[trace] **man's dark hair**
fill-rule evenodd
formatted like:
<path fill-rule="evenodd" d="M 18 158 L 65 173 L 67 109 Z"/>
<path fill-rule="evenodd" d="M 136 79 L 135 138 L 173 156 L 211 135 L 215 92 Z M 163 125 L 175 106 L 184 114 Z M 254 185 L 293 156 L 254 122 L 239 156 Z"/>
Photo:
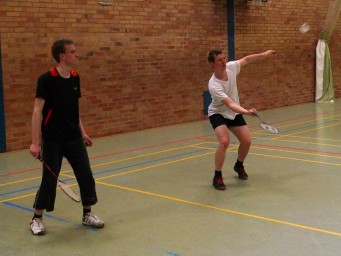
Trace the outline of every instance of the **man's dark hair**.
<path fill-rule="evenodd" d="M 62 53 L 65 53 L 65 45 L 70 45 L 75 43 L 72 40 L 68 39 L 62 39 L 60 40 L 55 41 L 51 49 L 51 53 L 53 57 L 57 62 L 58 64 L 60 61 L 60 56 L 58 56 Z"/>
<path fill-rule="evenodd" d="M 222 51 L 218 50 L 211 50 L 208 55 L 208 62 L 210 63 L 215 62 L 215 57 L 220 54 L 222 54 Z"/>

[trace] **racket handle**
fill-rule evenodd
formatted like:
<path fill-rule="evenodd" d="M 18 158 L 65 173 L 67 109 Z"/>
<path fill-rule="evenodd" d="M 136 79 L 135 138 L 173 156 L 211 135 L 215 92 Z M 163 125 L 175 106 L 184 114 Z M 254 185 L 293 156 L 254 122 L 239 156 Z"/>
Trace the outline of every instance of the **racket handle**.
<path fill-rule="evenodd" d="M 261 118 L 258 113 L 254 113 L 254 114 L 260 121 L 264 123 L 264 122 Z"/>
<path fill-rule="evenodd" d="M 58 177 L 52 170 L 44 161 L 40 156 L 38 158 L 41 163 L 47 168 L 45 169 L 48 169 L 53 176 L 58 180 L 59 180 Z"/>

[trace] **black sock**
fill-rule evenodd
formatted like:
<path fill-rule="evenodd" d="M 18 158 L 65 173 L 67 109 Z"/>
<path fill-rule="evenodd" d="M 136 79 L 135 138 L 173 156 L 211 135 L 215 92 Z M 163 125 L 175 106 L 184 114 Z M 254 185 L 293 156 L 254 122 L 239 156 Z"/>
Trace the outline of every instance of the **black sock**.
<path fill-rule="evenodd" d="M 87 209 L 83 208 L 83 217 L 88 213 L 92 212 L 91 211 L 91 209 Z"/>
<path fill-rule="evenodd" d="M 32 219 L 33 221 L 35 218 L 39 218 L 37 219 L 42 218 L 42 215 L 38 215 L 34 213 L 34 215 Z"/>
<path fill-rule="evenodd" d="M 215 177 L 222 177 L 222 171 L 219 171 L 215 170 Z"/>
<path fill-rule="evenodd" d="M 235 162 L 235 167 L 243 167 L 243 162 L 242 162 L 237 159 L 236 164 Z"/>

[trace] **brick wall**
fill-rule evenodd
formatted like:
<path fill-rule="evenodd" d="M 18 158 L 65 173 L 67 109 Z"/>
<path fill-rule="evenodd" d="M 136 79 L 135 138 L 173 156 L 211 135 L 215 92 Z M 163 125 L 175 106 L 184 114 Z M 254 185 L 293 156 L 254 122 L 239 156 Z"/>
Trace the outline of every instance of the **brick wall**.
<path fill-rule="evenodd" d="M 257 109 L 278 107 L 314 101 L 315 89 L 315 52 L 318 38 L 324 23 L 329 1 L 273 1 L 265 5 L 252 5 L 238 4 L 236 21 L 237 27 L 236 43 L 237 47 L 236 56 L 238 58 L 256 51 L 261 51 L 265 48 L 272 48 L 278 50 L 278 55 L 275 61 L 269 61 L 269 63 L 258 63 L 247 66 L 243 71 L 243 75 L 239 76 L 239 89 L 243 104 L 255 106 Z M 330 45 L 336 96 L 341 97 L 341 48 L 339 43 L 341 39 L 340 30 L 341 19 L 339 19 L 338 25 L 335 29 Z M 301 34 L 297 28 L 306 21 L 310 24 L 311 30 L 305 34 Z"/>
<path fill-rule="evenodd" d="M 6 125 L 7 150 L 14 150 L 28 148 L 31 138 L 31 117 L 37 77 L 55 65 L 50 53 L 50 47 L 54 40 L 62 38 L 71 38 L 77 42 L 77 49 L 81 57 L 80 63 L 75 69 L 80 73 L 82 86 L 81 113 L 83 123 L 90 136 L 97 137 L 148 128 L 204 119 L 202 93 L 206 88 L 211 72 L 206 63 L 207 52 L 212 48 L 227 49 L 226 22 L 226 0 L 121 0 L 109 1 L 113 6 L 102 6 L 93 0 L 0 0 L 0 30 L 1 36 Z M 325 0 L 307 1 L 270 1 L 265 5 L 258 6 L 247 4 L 242 0 L 235 0 L 235 12 L 236 58 L 271 48 L 278 50 L 277 59 L 247 66 L 242 72 L 238 82 L 241 101 L 244 106 L 265 109 L 314 101 L 315 49 L 319 33 L 325 17 L 328 4 Z M 336 28 L 330 44 L 332 55 L 336 96 L 341 97 L 340 44 L 340 28 Z M 307 21 L 313 26 L 307 35 L 298 33 L 298 26 Z"/>

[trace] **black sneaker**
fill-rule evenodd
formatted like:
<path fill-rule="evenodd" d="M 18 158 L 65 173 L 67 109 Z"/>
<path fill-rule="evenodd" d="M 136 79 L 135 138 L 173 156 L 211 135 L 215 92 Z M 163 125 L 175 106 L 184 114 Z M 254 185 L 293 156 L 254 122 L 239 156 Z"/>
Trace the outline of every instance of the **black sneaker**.
<path fill-rule="evenodd" d="M 248 176 L 246 172 L 245 171 L 245 170 L 243 166 L 242 167 L 238 167 L 234 166 L 235 173 L 236 172 L 238 173 L 239 179 L 243 180 L 247 180 L 248 178 Z"/>
<path fill-rule="evenodd" d="M 213 180 L 213 186 L 218 190 L 225 190 L 226 188 L 225 183 L 224 185 L 223 178 L 221 177 L 214 177 Z"/>

